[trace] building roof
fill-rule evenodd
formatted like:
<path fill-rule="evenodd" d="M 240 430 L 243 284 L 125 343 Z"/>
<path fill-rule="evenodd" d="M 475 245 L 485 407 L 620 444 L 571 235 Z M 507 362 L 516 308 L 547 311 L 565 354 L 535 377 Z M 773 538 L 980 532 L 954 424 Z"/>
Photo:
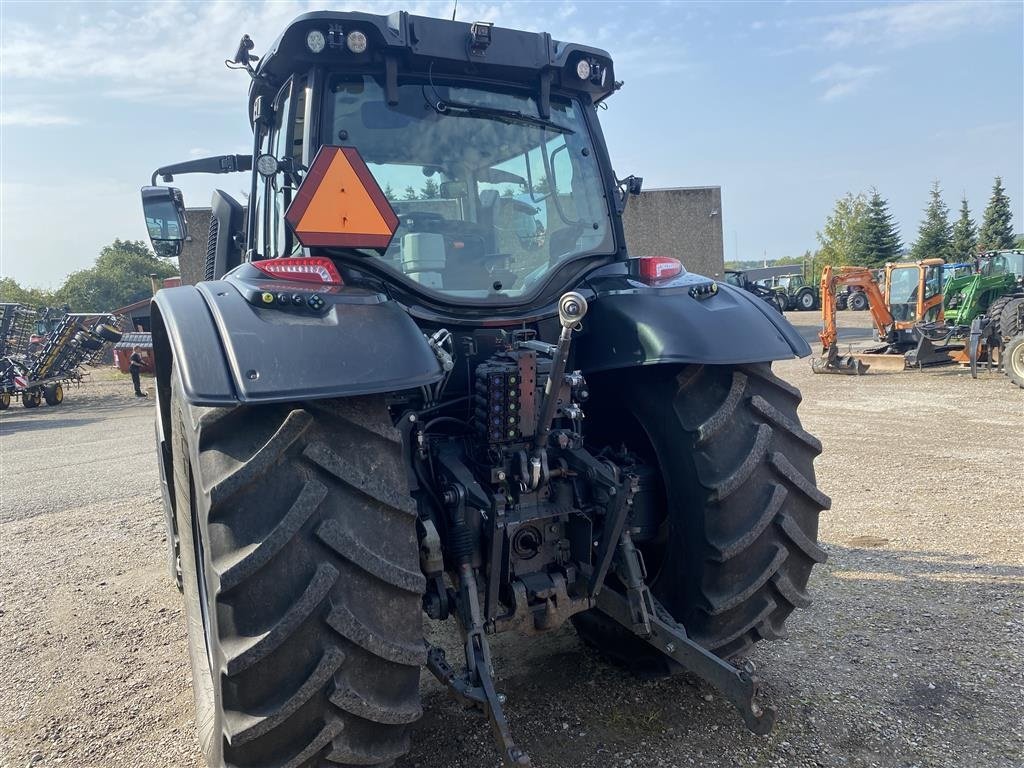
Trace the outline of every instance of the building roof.
<path fill-rule="evenodd" d="M 125 315 L 140 309 L 147 308 L 152 301 L 152 297 L 147 297 L 138 301 L 120 308 L 114 310 L 110 313 L 116 316 L 117 315 Z"/>
<path fill-rule="evenodd" d="M 152 334 L 147 332 L 127 332 L 122 335 L 121 340 L 114 345 L 113 349 L 130 349 L 136 346 L 145 349 L 152 349 Z"/>

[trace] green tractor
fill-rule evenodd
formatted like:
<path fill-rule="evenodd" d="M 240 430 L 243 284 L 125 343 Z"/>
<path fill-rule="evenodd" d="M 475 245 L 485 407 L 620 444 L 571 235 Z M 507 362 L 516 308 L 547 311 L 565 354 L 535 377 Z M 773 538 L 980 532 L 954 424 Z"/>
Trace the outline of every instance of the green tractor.
<path fill-rule="evenodd" d="M 946 323 L 955 328 L 967 329 L 975 318 L 989 313 L 991 307 L 1014 294 L 1024 281 L 1024 250 L 1004 250 L 988 253 L 983 256 L 977 273 L 951 277 L 944 288 L 944 311 Z"/>
<path fill-rule="evenodd" d="M 800 274 L 794 274 L 781 277 L 778 281 L 779 287 L 785 291 L 787 302 L 787 310 L 813 311 L 820 308 L 820 295 L 818 286 Z"/>

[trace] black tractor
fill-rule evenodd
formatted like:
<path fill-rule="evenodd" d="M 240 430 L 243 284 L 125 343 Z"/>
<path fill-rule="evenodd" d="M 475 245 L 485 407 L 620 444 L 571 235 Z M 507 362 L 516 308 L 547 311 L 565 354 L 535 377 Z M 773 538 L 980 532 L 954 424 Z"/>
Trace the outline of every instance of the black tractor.
<path fill-rule="evenodd" d="M 181 193 L 156 181 L 187 173 L 252 172 L 248 208 L 218 190 L 213 196 L 206 283 L 160 290 L 151 308 L 158 406 L 157 431 L 172 575 L 184 593 L 199 735 L 210 766 L 388 766 L 408 749 L 411 725 L 422 715 L 418 680 L 424 666 L 456 697 L 486 713 L 507 766 L 531 764 L 509 729 L 495 685 L 488 638 L 505 631 L 537 636 L 572 621 L 584 642 L 648 675 L 691 671 L 720 689 L 755 733 L 771 729 L 775 710 L 759 697 L 757 676 L 745 656 L 759 640 L 777 638 L 792 609 L 808 605 L 808 575 L 826 555 L 816 542 L 819 513 L 830 501 L 816 486 L 813 463 L 821 444 L 799 426 L 800 392 L 772 373 L 772 361 L 807 355 L 810 348 L 779 314 L 748 292 L 686 271 L 677 259 L 628 253 L 620 214 L 641 180 L 615 177 L 596 111 L 620 86 L 608 53 L 535 33 L 407 15 L 318 12 L 301 16 L 257 59 L 247 36 L 229 63 L 249 77 L 253 151 L 159 167 L 142 199 L 156 252 L 176 256 L 188 234 Z M 457 623 L 465 652 L 456 661 L 424 641 L 423 615 Z"/>

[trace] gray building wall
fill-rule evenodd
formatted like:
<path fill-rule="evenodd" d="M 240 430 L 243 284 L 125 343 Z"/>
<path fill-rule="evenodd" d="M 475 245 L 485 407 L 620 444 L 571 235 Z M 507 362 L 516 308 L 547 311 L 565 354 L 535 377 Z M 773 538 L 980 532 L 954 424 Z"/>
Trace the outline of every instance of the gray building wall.
<path fill-rule="evenodd" d="M 623 216 L 627 245 L 630 253 L 635 256 L 671 256 L 680 259 L 688 271 L 721 278 L 724 268 L 724 251 L 720 187 L 689 187 L 645 190 L 638 196 L 628 198 Z M 189 235 L 178 261 L 183 284 L 193 284 L 204 279 L 208 231 L 211 212 L 209 208 L 187 208 L 186 213 Z"/>
<path fill-rule="evenodd" d="M 628 198 L 623 216 L 627 245 L 632 256 L 670 256 L 680 259 L 688 271 L 712 277 L 721 277 L 724 269 L 724 247 L 722 222 L 721 187 L 713 186 L 658 189 L 645 190 L 638 196 Z"/>
<path fill-rule="evenodd" d="M 205 264 L 206 260 L 211 208 L 186 208 L 186 219 L 188 230 L 188 236 L 178 259 L 178 265 L 182 280 L 182 284 L 194 284 L 203 280 L 205 276 Z"/>

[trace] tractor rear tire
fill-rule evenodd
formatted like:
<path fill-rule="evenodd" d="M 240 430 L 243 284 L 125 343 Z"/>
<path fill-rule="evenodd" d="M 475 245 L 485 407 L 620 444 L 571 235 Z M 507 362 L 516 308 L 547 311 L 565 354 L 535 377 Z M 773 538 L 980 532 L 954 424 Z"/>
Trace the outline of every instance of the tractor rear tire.
<path fill-rule="evenodd" d="M 26 408 L 36 408 L 42 403 L 42 395 L 41 391 L 37 389 L 23 391 L 21 394 L 22 405 Z"/>
<path fill-rule="evenodd" d="M 1005 371 L 1010 380 L 1020 388 L 1024 388 L 1024 333 L 1019 333 L 1009 340 L 1003 352 L 1002 362 Z"/>
<path fill-rule="evenodd" d="M 812 290 L 806 288 L 797 293 L 795 302 L 796 308 L 802 311 L 814 311 L 817 307 L 817 298 Z"/>
<path fill-rule="evenodd" d="M 768 363 L 742 366 L 700 366 L 655 368 L 621 382 L 644 397 L 625 398 L 660 467 L 668 503 L 659 541 L 643 546 L 652 592 L 695 641 L 725 659 L 745 654 L 756 642 L 784 637 L 783 623 L 793 610 L 810 604 L 806 588 L 812 567 L 827 557 L 817 543 L 818 515 L 830 506 L 830 499 L 816 487 L 813 460 L 822 451 L 819 441 L 802 429 L 796 412 L 801 396 L 795 388 L 775 376 Z M 580 635 L 608 656 L 646 674 L 664 674 L 673 670 L 673 664 L 663 655 L 599 612 L 591 611 L 573 618 Z"/>
<path fill-rule="evenodd" d="M 43 391 L 43 396 L 47 405 L 52 406 L 60 405 L 63 401 L 64 397 L 64 391 L 61 383 L 55 383 L 46 386 Z"/>
<path fill-rule="evenodd" d="M 419 566 L 415 508 L 408 495 L 399 439 L 381 397 L 230 408 L 197 408 L 186 403 L 177 376 L 172 373 L 171 417 L 176 511 L 198 733 L 209 768 L 265 766 L 388 766 L 408 749 L 408 724 L 420 718 L 419 668 L 425 661 L 421 600 L 425 585 Z"/>
<path fill-rule="evenodd" d="M 856 291 L 848 295 L 847 304 L 848 309 L 855 311 L 865 311 L 868 307 L 868 300 L 866 294 L 861 291 Z"/>
<path fill-rule="evenodd" d="M 1002 305 L 999 309 L 999 333 L 1006 339 L 1011 339 L 1024 331 L 1024 297 L 1016 296 L 1007 296 L 993 303 L 993 306 L 1002 301 Z"/>

